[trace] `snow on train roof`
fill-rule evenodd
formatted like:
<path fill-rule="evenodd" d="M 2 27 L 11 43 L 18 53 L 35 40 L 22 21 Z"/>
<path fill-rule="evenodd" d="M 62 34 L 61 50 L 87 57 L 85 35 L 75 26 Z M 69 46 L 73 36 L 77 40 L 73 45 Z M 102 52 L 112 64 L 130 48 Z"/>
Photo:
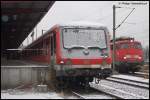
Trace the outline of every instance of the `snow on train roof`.
<path fill-rule="evenodd" d="M 62 26 L 76 26 L 81 27 L 79 26 L 84 27 L 105 27 L 107 26 L 101 23 L 94 22 L 80 21 L 74 21 L 76 22 L 72 21 L 74 22 L 61 23 L 57 25 Z"/>

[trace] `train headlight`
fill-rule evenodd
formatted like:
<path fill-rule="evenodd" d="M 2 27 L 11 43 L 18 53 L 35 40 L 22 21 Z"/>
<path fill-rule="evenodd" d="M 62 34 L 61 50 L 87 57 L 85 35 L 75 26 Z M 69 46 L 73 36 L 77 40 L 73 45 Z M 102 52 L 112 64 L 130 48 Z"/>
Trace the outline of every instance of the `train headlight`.
<path fill-rule="evenodd" d="M 139 56 L 138 59 L 142 59 L 143 58 Z"/>
<path fill-rule="evenodd" d="M 109 55 L 104 55 L 104 58 L 107 58 L 108 56 Z"/>
<path fill-rule="evenodd" d="M 130 42 L 133 42 L 133 40 L 130 40 Z"/>
<path fill-rule="evenodd" d="M 123 57 L 125 59 L 128 57 Z"/>
<path fill-rule="evenodd" d="M 108 63 L 104 60 L 103 62 L 102 60 L 102 66 L 106 66 L 107 64 Z"/>
<path fill-rule="evenodd" d="M 66 63 L 67 65 L 71 65 L 72 63 L 70 59 L 67 59 Z"/>
<path fill-rule="evenodd" d="M 108 50 L 104 49 L 101 51 L 101 55 L 105 57 L 107 56 L 108 58 Z"/>
<path fill-rule="evenodd" d="M 60 64 L 64 64 L 64 61 L 60 61 Z"/>

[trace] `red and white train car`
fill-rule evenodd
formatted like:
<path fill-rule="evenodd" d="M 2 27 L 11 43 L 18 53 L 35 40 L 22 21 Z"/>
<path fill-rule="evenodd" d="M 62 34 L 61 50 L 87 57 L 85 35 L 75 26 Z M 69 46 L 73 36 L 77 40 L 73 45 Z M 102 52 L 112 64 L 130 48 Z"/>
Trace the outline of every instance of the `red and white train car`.
<path fill-rule="evenodd" d="M 99 77 L 97 76 L 104 77 L 109 76 L 111 73 L 111 64 L 112 62 L 110 52 L 110 36 L 107 27 L 103 25 L 94 23 L 71 23 L 67 24 L 58 24 L 54 26 L 49 30 L 46 33 L 24 49 L 23 52 L 24 57 L 29 60 L 40 62 L 44 64 L 48 64 L 55 72 L 55 74 L 57 78 L 61 77 L 62 78 L 63 76 L 63 80 L 70 79 L 71 81 L 74 77 L 79 82 L 84 82 L 88 77 L 89 82 L 93 81 L 93 77 Z"/>

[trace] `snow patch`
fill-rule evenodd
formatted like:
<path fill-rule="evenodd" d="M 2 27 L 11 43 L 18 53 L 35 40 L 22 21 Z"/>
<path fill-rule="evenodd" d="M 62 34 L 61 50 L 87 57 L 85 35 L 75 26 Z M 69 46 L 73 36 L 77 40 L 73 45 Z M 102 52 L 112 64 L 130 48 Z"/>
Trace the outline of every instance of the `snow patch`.
<path fill-rule="evenodd" d="M 21 91 L 13 91 L 16 93 L 12 94 L 10 93 L 5 90 L 1 91 L 1 99 L 63 99 L 63 98 L 59 96 L 59 95 L 54 92 L 40 93 L 31 92 L 27 92 L 21 93 Z"/>

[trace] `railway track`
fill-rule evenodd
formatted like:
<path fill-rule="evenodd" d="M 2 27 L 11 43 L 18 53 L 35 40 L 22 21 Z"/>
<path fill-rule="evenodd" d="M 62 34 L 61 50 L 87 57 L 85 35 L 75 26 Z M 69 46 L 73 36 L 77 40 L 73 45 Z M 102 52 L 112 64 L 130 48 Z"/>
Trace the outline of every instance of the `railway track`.
<path fill-rule="evenodd" d="M 102 80 L 101 79 L 100 84 L 95 84 L 94 82 L 90 83 L 90 86 L 95 89 L 96 89 L 105 93 L 113 96 L 120 99 L 148 99 L 149 97 L 149 89 L 137 86 L 130 85 L 128 84 L 132 84 L 130 83 L 126 84 L 125 81 L 126 80 L 124 80 L 120 82 L 117 82 L 120 80 L 115 81 L 117 80 L 113 81 L 115 80 L 111 81 L 113 80 Z"/>
<path fill-rule="evenodd" d="M 101 80 L 99 84 L 95 84 L 95 82 L 90 82 L 90 87 L 88 89 L 88 93 L 87 91 L 82 84 L 82 86 L 74 86 L 69 90 L 70 92 L 68 93 L 78 99 L 149 99 L 149 83 L 146 81 L 139 81 L 135 79 L 135 80 L 132 79 L 133 75 L 131 78 L 126 78 L 131 76 L 123 77 L 125 78 L 117 77 L 117 74 L 116 77 L 111 76 L 104 80 Z"/>
<path fill-rule="evenodd" d="M 59 93 L 64 95 L 61 96 L 63 97 L 61 98 L 68 99 L 117 99 L 120 97 L 116 97 L 116 96 L 105 93 L 102 91 L 100 91 L 89 86 L 90 87 L 85 87 L 85 85 L 83 84 L 78 85 L 74 84 L 75 85 L 67 86 L 69 87 L 63 90 L 63 93 Z"/>
<path fill-rule="evenodd" d="M 87 99 L 85 97 L 80 94 L 76 92 L 72 91 L 72 93 L 80 99 Z"/>
<path fill-rule="evenodd" d="M 127 79 L 116 77 L 110 77 L 105 80 L 110 81 L 111 81 L 123 84 L 132 85 L 130 86 L 138 87 L 142 88 L 149 89 L 149 83 L 140 81 L 133 80 Z"/>
<path fill-rule="evenodd" d="M 116 96 L 105 93 L 91 87 L 90 86 L 88 92 L 86 92 L 86 90 L 82 91 L 84 90 L 80 91 L 73 90 L 72 93 L 72 94 L 76 96 L 80 99 L 118 99 L 118 97 L 116 97 Z"/>
<path fill-rule="evenodd" d="M 92 87 L 99 90 L 104 92 L 105 93 L 113 96 L 119 99 L 148 99 L 145 97 L 136 95 L 136 94 L 126 92 L 116 88 L 110 87 L 112 86 L 102 85 L 97 87 L 96 85 L 91 86 L 93 85 L 90 86 Z"/>
<path fill-rule="evenodd" d="M 143 88 L 142 86 L 140 87 L 135 85 L 135 86 L 133 85 L 129 85 L 134 83 L 131 83 L 125 84 L 126 80 L 122 80 L 118 78 L 119 79 L 115 78 L 111 78 L 110 76 L 110 79 L 114 79 L 113 81 L 111 80 L 102 80 L 101 79 L 100 84 L 95 84 L 94 82 L 90 82 L 90 86 L 87 91 L 83 86 L 76 86 L 70 89 L 67 93 L 68 94 L 72 96 L 74 97 L 72 98 L 81 99 L 148 99 L 149 97 L 149 90 L 147 88 Z M 147 83 L 146 84 L 147 86 Z M 65 97 L 66 99 L 66 96 Z"/>

